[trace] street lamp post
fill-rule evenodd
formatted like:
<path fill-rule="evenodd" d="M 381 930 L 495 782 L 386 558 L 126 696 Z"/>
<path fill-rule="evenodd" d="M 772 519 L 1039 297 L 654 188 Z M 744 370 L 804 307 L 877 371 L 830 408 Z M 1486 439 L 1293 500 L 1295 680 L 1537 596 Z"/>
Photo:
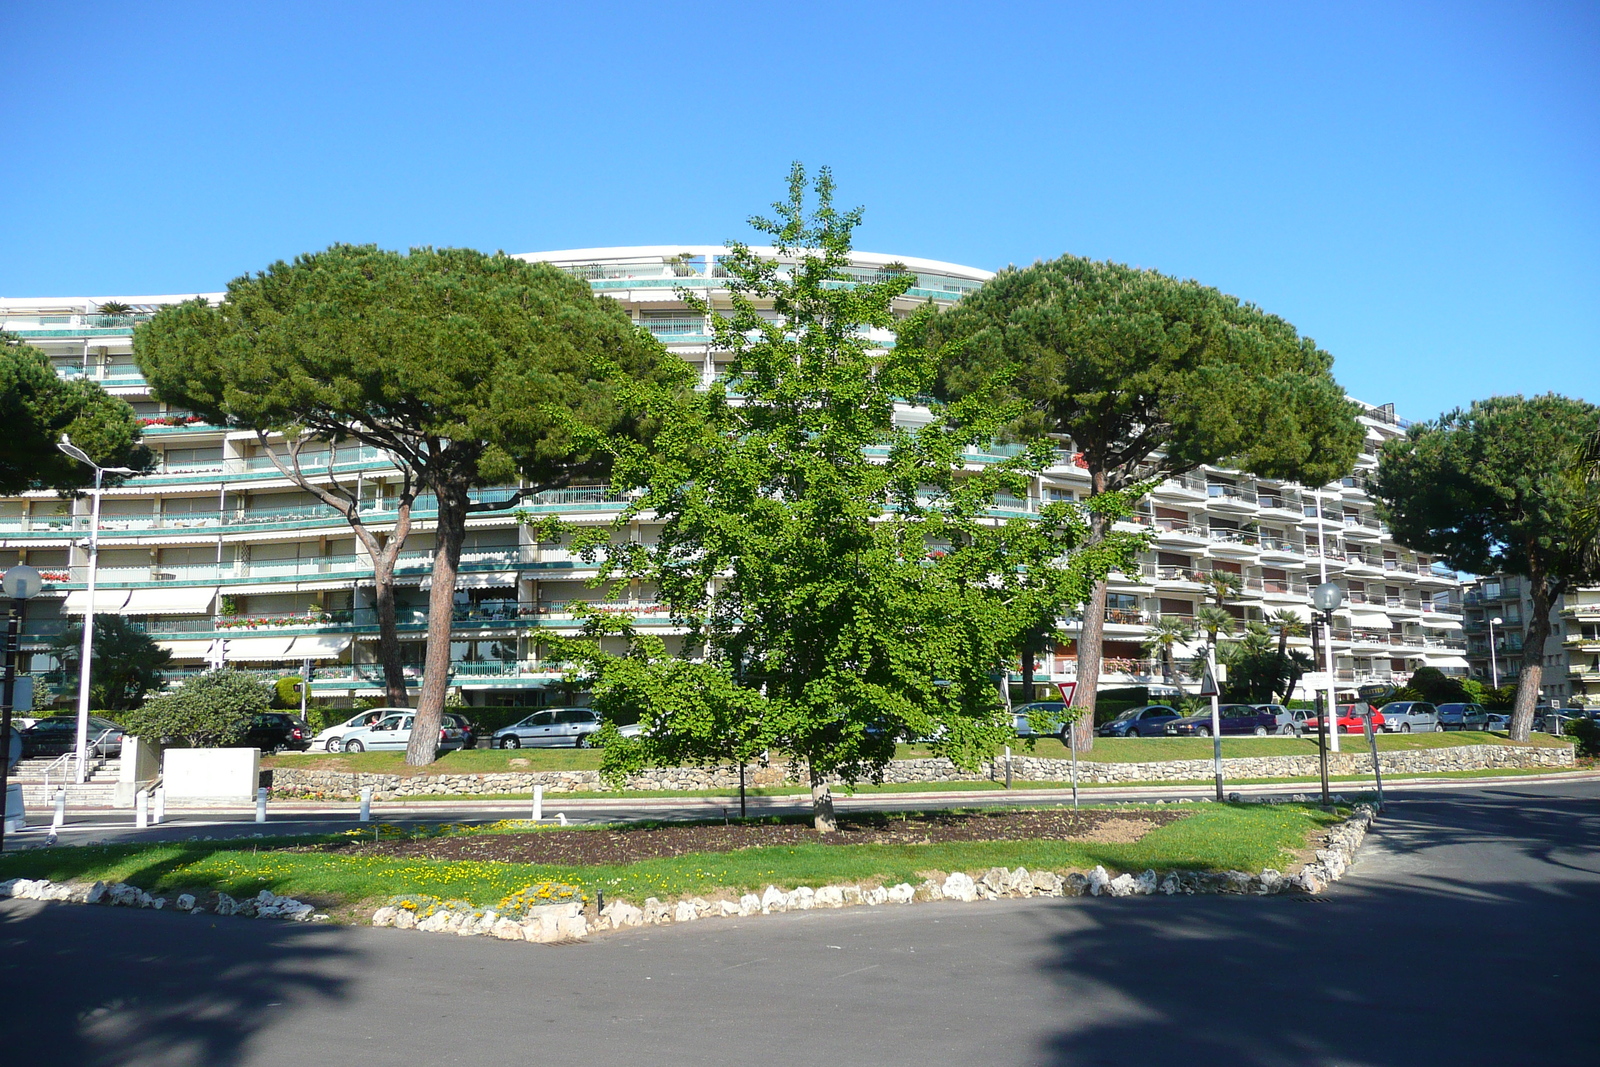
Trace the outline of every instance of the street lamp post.
<path fill-rule="evenodd" d="M 1492 685 L 1495 689 L 1499 689 L 1495 634 L 1494 629 L 1496 625 L 1503 625 L 1503 620 L 1497 616 L 1489 620 L 1491 665 L 1492 677 Z"/>
<path fill-rule="evenodd" d="M 5 595 L 11 599 L 7 626 L 3 690 L 0 694 L 3 704 L 0 708 L 0 851 L 4 850 L 4 840 L 9 804 L 9 773 L 11 761 L 12 725 L 16 685 L 16 661 L 22 624 L 24 619 L 27 601 L 39 592 L 42 586 L 42 577 L 39 571 L 27 565 L 17 565 L 7 570 L 0 580 Z"/>
<path fill-rule="evenodd" d="M 1322 801 L 1324 808 L 1330 804 L 1329 777 L 1327 757 L 1329 736 L 1338 737 L 1336 693 L 1330 679 L 1328 701 L 1319 717 L 1320 762 Z M 1313 618 L 1313 636 L 1319 621 L 1326 630 L 1329 654 L 1329 670 L 1331 676 L 1333 614 L 1344 599 L 1343 591 L 1335 582 L 1323 582 L 1312 591 L 1313 604 L 1320 618 Z"/>
<path fill-rule="evenodd" d="M 88 568 L 86 584 L 87 588 L 80 662 L 75 780 L 82 785 L 86 775 L 90 686 L 90 669 L 93 639 L 99 520 L 103 477 L 106 473 L 133 475 L 139 473 L 127 467 L 101 467 L 73 443 L 64 433 L 57 447 L 65 455 L 92 468 L 94 472 L 94 483 L 89 534 L 87 544 Z"/>

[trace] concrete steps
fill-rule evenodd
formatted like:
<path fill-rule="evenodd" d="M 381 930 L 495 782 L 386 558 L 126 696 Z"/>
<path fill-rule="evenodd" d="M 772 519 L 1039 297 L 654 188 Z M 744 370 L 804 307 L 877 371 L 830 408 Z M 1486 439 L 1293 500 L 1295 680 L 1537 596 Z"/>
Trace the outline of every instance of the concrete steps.
<path fill-rule="evenodd" d="M 70 769 L 63 775 L 64 765 L 56 764 L 56 757 L 37 757 L 20 762 L 10 775 L 11 782 L 21 785 L 25 806 L 34 813 L 53 807 L 56 790 L 65 787 L 67 809 L 111 807 L 115 785 L 121 770 L 121 759 L 99 759 L 92 762 L 85 783 L 80 784 L 70 781 Z M 54 764 L 56 768 L 47 781 L 45 771 Z"/>

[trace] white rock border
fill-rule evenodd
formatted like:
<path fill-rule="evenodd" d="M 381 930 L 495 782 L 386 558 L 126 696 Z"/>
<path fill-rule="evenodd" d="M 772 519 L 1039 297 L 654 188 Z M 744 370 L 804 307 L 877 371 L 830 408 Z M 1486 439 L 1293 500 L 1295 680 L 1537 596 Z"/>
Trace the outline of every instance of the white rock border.
<path fill-rule="evenodd" d="M 277 918 L 303 922 L 327 920 L 328 916 L 317 912 L 314 906 L 289 897 L 275 895 L 269 890 L 263 890 L 255 897 L 239 901 L 220 891 L 210 908 L 189 893 L 180 894 L 170 901 L 165 897 L 151 896 L 148 892 L 126 883 L 82 882 L 54 883 L 47 879 L 35 880 L 18 878 L 0 882 L 0 898 L 26 899 L 94 905 L 118 906 L 160 910 L 168 909 L 198 915 L 208 914 L 260 918 Z"/>
<path fill-rule="evenodd" d="M 1343 877 L 1378 814 L 1371 804 L 1359 803 L 1349 818 L 1330 829 L 1313 859 L 1291 877 L 1269 867 L 1256 876 L 1242 871 L 1210 872 L 1172 871 L 1160 876 L 1153 870 L 1111 876 L 1101 865 L 1086 874 L 992 867 L 977 878 L 958 871 L 942 880 L 863 888 L 859 885 L 799 886 L 789 891 L 769 884 L 762 894 L 747 893 L 735 900 L 708 901 L 697 896 L 670 902 L 649 896 L 640 907 L 618 899 L 607 903 L 591 923 L 580 900 L 531 907 L 518 917 L 488 909 L 457 909 L 435 906 L 419 919 L 416 908 L 390 904 L 377 909 L 370 919 L 372 926 L 547 944 L 572 941 L 606 930 L 853 906 L 879 906 L 944 900 L 962 902 L 1038 896 L 1111 896 L 1225 894 L 1266 896 L 1292 891 L 1316 895 Z M 170 902 L 126 883 L 56 883 L 18 878 L 0 882 L 0 897 L 165 910 Z M 240 901 L 220 892 L 209 910 L 191 894 L 178 895 L 170 906 L 180 912 L 308 921 L 327 920 L 313 906 L 263 890 L 255 897 Z"/>

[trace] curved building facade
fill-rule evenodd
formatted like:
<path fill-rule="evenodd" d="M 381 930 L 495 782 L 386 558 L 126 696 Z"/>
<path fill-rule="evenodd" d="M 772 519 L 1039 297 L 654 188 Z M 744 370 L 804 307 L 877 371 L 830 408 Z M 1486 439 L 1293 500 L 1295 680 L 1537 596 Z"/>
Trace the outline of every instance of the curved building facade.
<path fill-rule="evenodd" d="M 132 362 L 131 331 L 160 307 L 195 295 L 0 300 L 0 327 L 46 353 L 62 377 L 88 377 L 132 404 L 161 463 L 154 473 L 105 492 L 101 512 L 96 612 L 117 612 L 138 623 L 174 654 L 175 676 L 202 670 L 220 639 L 229 663 L 288 675 L 310 669 L 318 697 L 351 698 L 380 694 L 371 563 L 341 517 L 281 476 L 250 433 L 213 426 L 156 401 Z M 1391 407 L 1363 409 L 1368 448 L 1342 482 L 1314 490 L 1213 467 L 1162 483 L 1143 503 L 1139 521 L 1156 535 L 1136 574 L 1115 576 L 1107 609 L 1104 686 L 1159 681 L 1159 669 L 1142 649 L 1148 626 L 1159 614 L 1190 616 L 1202 605 L 1204 572 L 1223 569 L 1240 576 L 1246 594 L 1236 613 L 1253 620 L 1287 608 L 1309 616 L 1309 591 L 1324 574 L 1346 586 L 1350 598 L 1335 637 L 1340 681 L 1347 685 L 1404 680 L 1420 664 L 1464 674 L 1460 590 L 1454 574 L 1391 540 L 1363 490 L 1381 441 L 1404 432 Z M 572 602 L 605 599 L 583 581 L 594 572 L 564 549 L 538 544 L 504 511 L 471 518 L 456 597 L 451 680 L 473 704 L 538 704 L 561 678 L 561 666 L 542 657 L 539 635 L 573 630 Z M 636 322 L 710 381 L 727 370 L 729 353 L 717 350 L 705 319 L 681 300 L 684 289 L 727 307 L 722 246 L 678 245 L 543 252 L 521 256 L 569 271 L 629 310 Z M 30 604 L 24 644 L 36 673 L 57 667 L 45 646 L 85 609 L 89 502 L 35 493 L 0 499 L 0 566 L 25 561 L 46 573 L 46 592 Z M 431 513 L 425 496 L 416 505 L 412 535 L 398 565 L 398 603 L 408 671 L 420 672 L 432 544 Z M 908 312 L 927 301 L 954 302 L 992 276 L 986 271 L 911 257 L 856 253 L 852 270 L 868 281 L 891 269 L 917 275 L 899 310 Z M 367 522 L 380 525 L 398 493 L 399 475 L 382 453 L 352 444 L 322 457 L 332 476 L 359 486 Z M 604 485 L 544 493 L 525 507 L 581 524 L 609 522 L 623 506 Z M 1064 441 L 1060 464 L 1038 478 L 1019 510 L 1088 495 L 1089 479 Z M 670 621 L 645 590 L 605 605 L 665 630 Z M 1068 680 L 1075 674 L 1075 647 L 1068 641 L 1040 661 L 1041 679 Z M 128 306 L 127 313 L 102 314 L 107 304 Z"/>

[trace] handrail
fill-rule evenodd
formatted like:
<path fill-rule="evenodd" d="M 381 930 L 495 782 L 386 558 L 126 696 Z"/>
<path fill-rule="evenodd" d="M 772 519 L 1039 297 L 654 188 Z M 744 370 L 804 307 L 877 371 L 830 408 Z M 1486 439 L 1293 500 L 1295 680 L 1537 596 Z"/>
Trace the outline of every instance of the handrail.
<path fill-rule="evenodd" d="M 43 773 L 45 790 L 49 789 L 51 772 L 59 764 L 63 765 L 62 773 L 63 777 L 67 777 L 66 765 L 71 764 L 76 765 L 77 754 L 74 750 L 65 753 L 47 765 Z M 88 742 L 85 749 L 86 759 L 98 759 L 97 750 L 104 739 L 119 731 L 110 729 L 100 731 L 98 735 Z M 76 779 L 77 775 L 75 765 L 70 776 Z"/>

